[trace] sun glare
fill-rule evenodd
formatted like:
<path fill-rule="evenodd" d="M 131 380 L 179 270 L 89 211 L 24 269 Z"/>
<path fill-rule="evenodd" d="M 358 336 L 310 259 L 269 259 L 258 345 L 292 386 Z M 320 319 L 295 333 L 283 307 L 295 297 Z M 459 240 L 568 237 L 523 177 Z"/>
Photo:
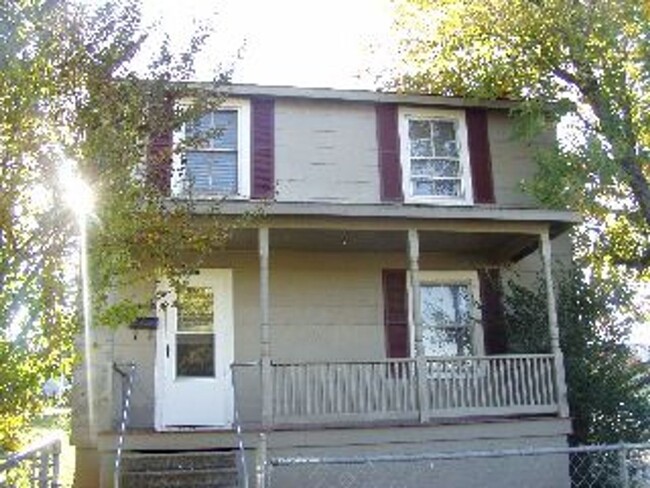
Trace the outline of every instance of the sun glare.
<path fill-rule="evenodd" d="M 94 205 L 94 195 L 89 185 L 83 180 L 79 174 L 77 162 L 68 159 L 60 168 L 59 173 L 59 181 L 63 190 L 63 197 L 67 205 L 79 219 L 87 217 L 93 211 Z"/>

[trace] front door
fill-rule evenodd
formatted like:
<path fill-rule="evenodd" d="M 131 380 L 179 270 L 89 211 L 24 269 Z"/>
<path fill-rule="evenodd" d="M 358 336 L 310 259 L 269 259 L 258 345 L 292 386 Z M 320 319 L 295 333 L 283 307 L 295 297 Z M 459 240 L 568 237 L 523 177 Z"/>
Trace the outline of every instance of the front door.
<path fill-rule="evenodd" d="M 233 329 L 232 270 L 211 269 L 201 271 L 190 278 L 187 287 L 177 292 L 164 285 L 158 307 L 160 319 L 156 397 L 156 423 L 158 428 L 191 427 L 229 427 L 233 419 L 233 395 L 230 366 L 233 360 Z"/>

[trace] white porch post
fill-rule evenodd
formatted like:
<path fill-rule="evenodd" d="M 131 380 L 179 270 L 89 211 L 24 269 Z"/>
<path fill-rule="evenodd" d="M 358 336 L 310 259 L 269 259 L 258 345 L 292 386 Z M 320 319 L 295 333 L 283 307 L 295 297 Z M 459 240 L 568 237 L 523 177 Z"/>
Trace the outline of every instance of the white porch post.
<path fill-rule="evenodd" d="M 419 273 L 419 237 L 417 229 L 408 229 L 408 247 L 409 269 L 411 296 L 410 312 L 413 325 L 415 353 L 416 359 L 417 390 L 418 394 L 419 414 L 421 422 L 426 422 L 428 418 L 428 406 L 426 392 L 426 360 L 424 356 L 423 331 L 422 326 Z"/>
<path fill-rule="evenodd" d="M 552 274 L 551 247 L 548 229 L 540 234 L 542 256 L 547 294 L 547 307 L 551 346 L 551 351 L 554 357 L 556 375 L 555 379 L 559 405 L 558 404 L 560 417 L 568 417 L 569 415 L 563 355 L 560 345 L 556 300 Z"/>
<path fill-rule="evenodd" d="M 270 342 L 269 299 L 269 231 L 268 227 L 260 227 L 258 233 L 260 277 L 260 311 L 261 315 L 260 330 L 260 370 L 262 405 L 262 423 L 264 427 L 269 427 L 272 423 L 272 376 Z"/>

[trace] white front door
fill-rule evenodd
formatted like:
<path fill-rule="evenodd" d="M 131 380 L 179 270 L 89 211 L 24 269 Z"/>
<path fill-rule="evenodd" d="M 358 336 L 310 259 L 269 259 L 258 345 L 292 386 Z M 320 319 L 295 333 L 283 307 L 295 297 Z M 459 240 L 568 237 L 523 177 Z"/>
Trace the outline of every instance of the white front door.
<path fill-rule="evenodd" d="M 229 427 L 233 419 L 233 395 L 230 366 L 233 360 L 233 322 L 232 271 L 223 269 L 202 270 L 189 279 L 188 286 L 178 293 L 166 286 L 161 287 L 161 297 L 158 305 L 159 327 L 157 355 L 156 414 L 156 426 L 161 429 L 179 427 Z"/>

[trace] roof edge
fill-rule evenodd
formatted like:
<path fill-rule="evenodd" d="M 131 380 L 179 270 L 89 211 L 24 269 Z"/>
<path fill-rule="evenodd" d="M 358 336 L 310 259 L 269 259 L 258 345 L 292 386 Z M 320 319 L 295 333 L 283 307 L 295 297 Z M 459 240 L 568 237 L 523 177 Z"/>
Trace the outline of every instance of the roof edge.
<path fill-rule="evenodd" d="M 507 110 L 517 107 L 520 102 L 513 100 L 494 100 L 470 98 L 415 94 L 404 94 L 393 92 L 384 92 L 367 90 L 299 87 L 289 86 L 245 84 L 232 84 L 216 85 L 212 82 L 183 82 L 185 86 L 191 90 L 199 90 L 203 89 L 212 90 L 227 96 L 237 96 L 248 97 L 257 96 L 277 98 L 294 98 L 320 100 L 329 100 L 372 103 L 391 103 L 419 105 L 462 107 L 478 107 Z"/>

